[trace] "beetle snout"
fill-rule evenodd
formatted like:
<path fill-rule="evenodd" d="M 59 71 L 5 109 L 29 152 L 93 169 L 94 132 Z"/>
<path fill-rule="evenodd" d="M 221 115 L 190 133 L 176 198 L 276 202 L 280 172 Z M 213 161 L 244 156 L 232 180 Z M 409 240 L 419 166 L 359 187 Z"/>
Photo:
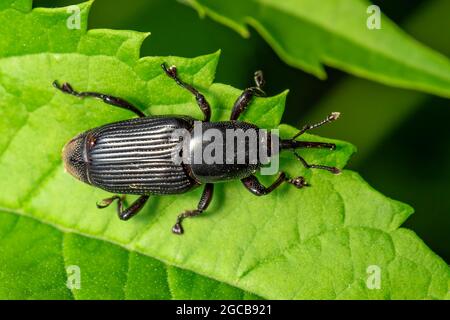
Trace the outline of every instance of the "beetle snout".
<path fill-rule="evenodd" d="M 87 176 L 87 163 L 85 155 L 85 140 L 86 134 L 84 133 L 77 136 L 68 142 L 64 147 L 62 152 L 62 156 L 64 164 L 65 171 L 67 172 L 76 178 L 84 182 L 89 183 Z"/>

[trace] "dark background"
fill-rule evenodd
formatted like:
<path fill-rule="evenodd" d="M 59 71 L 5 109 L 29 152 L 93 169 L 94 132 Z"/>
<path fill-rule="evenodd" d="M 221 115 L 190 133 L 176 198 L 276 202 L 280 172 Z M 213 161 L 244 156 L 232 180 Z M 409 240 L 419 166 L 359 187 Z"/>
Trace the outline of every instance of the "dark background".
<path fill-rule="evenodd" d="M 250 39 L 245 39 L 230 29 L 209 19 L 200 19 L 194 10 L 174 0 L 95 0 L 89 20 L 89 28 L 129 29 L 153 33 L 142 46 L 142 55 L 173 55 L 191 57 L 222 50 L 216 81 L 242 88 L 251 85 L 253 72 L 258 69 L 264 70 L 267 81 L 267 94 L 276 94 L 288 88 L 290 92 L 283 121 L 298 126 L 308 122 L 319 120 L 331 111 L 342 111 L 343 116 L 339 123 L 317 130 L 317 134 L 346 140 L 355 144 L 359 151 L 349 164 L 349 168 L 357 171 L 374 187 L 384 194 L 413 206 L 417 212 L 406 222 L 405 226 L 414 230 L 432 249 L 449 263 L 450 259 L 450 148 L 450 104 L 448 100 L 416 92 L 392 88 L 350 76 L 342 72 L 328 68 L 328 79 L 323 81 L 283 63 L 264 40 L 252 29 Z M 445 55 L 450 56 L 450 0 L 379 0 L 373 2 L 378 5 L 384 13 L 421 42 Z M 34 6 L 55 7 L 81 3 L 76 0 L 34 0 Z"/>

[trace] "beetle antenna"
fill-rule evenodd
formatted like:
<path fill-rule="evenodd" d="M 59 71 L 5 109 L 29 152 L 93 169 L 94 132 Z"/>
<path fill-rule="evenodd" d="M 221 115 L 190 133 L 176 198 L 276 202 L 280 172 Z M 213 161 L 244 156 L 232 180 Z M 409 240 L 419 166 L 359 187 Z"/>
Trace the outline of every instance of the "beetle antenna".
<path fill-rule="evenodd" d="M 323 120 L 315 124 L 310 125 L 306 125 L 294 136 L 290 139 L 281 140 L 280 144 L 281 149 L 290 149 L 298 160 L 300 161 L 305 168 L 320 169 L 328 171 L 334 174 L 338 174 L 341 173 L 341 170 L 335 167 L 328 166 L 315 164 L 308 164 L 305 159 L 298 154 L 294 149 L 301 148 L 319 148 L 324 149 L 335 150 L 337 146 L 333 143 L 320 142 L 304 141 L 300 141 L 294 140 L 309 130 L 314 129 L 326 124 L 334 121 L 338 119 L 341 113 L 337 112 L 333 112 Z"/>
<path fill-rule="evenodd" d="M 340 112 L 333 112 L 323 120 L 315 124 L 309 125 L 305 125 L 296 135 L 292 137 L 292 141 L 306 132 L 313 129 L 317 128 L 326 124 L 332 122 L 336 120 L 340 117 Z"/>
<path fill-rule="evenodd" d="M 332 122 L 336 120 L 340 117 L 340 112 L 333 112 L 323 120 L 315 124 L 310 125 L 306 125 L 295 135 L 290 139 L 281 140 L 281 149 L 286 149 L 309 148 L 323 148 L 331 150 L 336 150 L 336 145 L 332 143 L 300 141 L 294 140 L 306 132 Z"/>

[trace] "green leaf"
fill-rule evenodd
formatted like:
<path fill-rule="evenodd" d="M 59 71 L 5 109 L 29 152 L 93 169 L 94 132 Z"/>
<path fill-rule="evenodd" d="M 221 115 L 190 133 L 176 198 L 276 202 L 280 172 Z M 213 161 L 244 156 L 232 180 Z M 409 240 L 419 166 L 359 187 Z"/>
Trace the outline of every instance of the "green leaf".
<path fill-rule="evenodd" d="M 325 126 L 320 129 L 320 134 L 328 135 L 338 131 L 340 139 L 350 139 L 359 146 L 357 156 L 352 159 L 353 168 L 367 159 L 379 148 L 383 148 L 383 144 L 398 126 L 418 110 L 429 96 L 423 93 L 388 87 L 363 79 L 349 77 L 335 86 L 321 98 L 304 121 L 314 119 L 337 109 L 346 116 L 331 128 Z M 404 28 L 413 35 L 417 36 L 419 40 L 426 41 L 442 52 L 450 53 L 450 20 L 446 18 L 450 8 L 450 1 L 444 0 L 433 0 L 420 7 L 417 13 L 405 21 Z M 366 119 L 370 113 L 370 121 L 360 121 Z M 359 122 L 361 126 L 350 124 Z"/>
<path fill-rule="evenodd" d="M 0 273 L 0 298 L 7 299 L 130 299 L 254 299 L 258 297 L 233 287 L 163 263 L 157 260 L 120 247 L 111 243 L 79 235 L 62 230 L 30 218 L 3 211 L 0 214 L 0 233 L 2 237 L 2 243 L 0 247 L 0 263 L 2 267 Z M 74 265 L 79 266 L 81 277 L 80 289 L 69 289 L 66 285 L 66 269 Z"/>
<path fill-rule="evenodd" d="M 250 35 L 246 25 L 253 27 L 271 46 L 286 63 L 324 79 L 326 75 L 323 64 L 343 70 L 352 74 L 389 85 L 424 91 L 446 97 L 450 97 L 450 62 L 445 56 L 433 51 L 410 37 L 385 16 L 381 16 L 381 29 L 370 30 L 367 25 L 369 1 L 363 0 L 325 0 L 321 1 L 309 0 L 256 0 L 246 1 L 182 0 L 199 11 L 201 16 L 208 15 L 213 19 L 232 28 L 245 37 Z"/>
<path fill-rule="evenodd" d="M 292 176 L 304 175 L 312 186 L 301 191 L 286 185 L 267 197 L 258 198 L 246 191 L 239 182 L 216 185 L 215 196 L 207 214 L 185 221 L 186 235 L 176 237 L 169 231 L 177 214 L 196 205 L 201 189 L 181 196 L 152 197 L 143 212 L 128 222 L 119 221 L 113 208 L 98 211 L 94 203 L 109 194 L 76 181 L 63 171 L 60 152 L 65 142 L 79 132 L 102 124 L 132 117 L 129 112 L 116 109 L 92 99 L 81 100 L 58 92 L 51 86 L 52 80 L 69 81 L 79 90 L 93 90 L 124 97 L 150 114 L 185 114 L 200 117 L 194 98 L 165 76 L 159 66 L 164 61 L 178 66 L 182 78 L 200 88 L 213 105 L 213 120 L 226 120 L 240 90 L 221 84 L 212 84 L 219 54 L 213 54 L 190 59 L 175 57 L 147 57 L 139 59 L 139 47 L 145 35 L 129 31 L 85 30 L 90 3 L 81 4 L 81 30 L 67 30 L 66 20 L 70 14 L 64 9 L 31 9 L 31 2 L 9 0 L 0 5 L 0 180 L 0 289 L 0 298 L 53 298 L 57 299 L 126 298 L 209 298 L 336 299 L 355 298 L 396 299 L 446 298 L 450 269 L 413 232 L 399 227 L 412 211 L 409 206 L 387 198 L 371 188 L 355 172 L 345 171 L 338 177 L 325 172 L 304 170 L 289 153 L 282 156 L 282 168 Z M 297 129 L 279 124 L 284 107 L 286 92 L 271 98 L 257 98 L 242 118 L 265 128 L 279 128 L 283 136 L 292 136 Z M 356 149 L 348 143 L 306 135 L 304 139 L 336 142 L 338 151 L 306 150 L 303 155 L 308 161 L 343 167 Z M 377 265 L 381 272 L 381 288 L 373 290 L 366 286 L 368 267 Z M 66 273 L 66 267 L 77 265 L 81 273 L 81 288 L 69 290 L 65 283 L 72 276 Z M 274 177 L 261 177 L 266 182 Z"/>

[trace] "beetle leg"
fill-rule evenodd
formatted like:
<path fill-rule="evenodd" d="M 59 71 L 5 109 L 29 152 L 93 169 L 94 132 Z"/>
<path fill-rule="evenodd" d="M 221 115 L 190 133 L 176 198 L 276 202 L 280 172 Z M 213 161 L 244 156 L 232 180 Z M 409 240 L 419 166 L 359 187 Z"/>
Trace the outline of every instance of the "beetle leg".
<path fill-rule="evenodd" d="M 194 217 L 200 214 L 207 209 L 212 199 L 214 185 L 211 183 L 207 183 L 204 188 L 202 195 L 198 204 L 197 209 L 193 210 L 186 211 L 178 216 L 175 224 L 172 229 L 172 232 L 176 234 L 182 234 L 184 231 L 181 224 L 184 219 L 190 217 Z"/>
<path fill-rule="evenodd" d="M 322 165 L 308 164 L 305 159 L 300 156 L 297 152 L 293 151 L 293 152 L 297 159 L 301 162 L 304 167 L 309 169 L 312 168 L 325 170 L 330 172 L 334 174 L 340 174 L 341 172 L 341 170 L 335 167 L 328 166 Z"/>
<path fill-rule="evenodd" d="M 149 198 L 149 196 L 147 195 L 142 195 L 127 208 L 124 211 L 122 205 L 119 206 L 119 202 L 118 201 L 118 205 L 117 209 L 118 215 L 121 220 L 127 220 L 131 218 L 137 214 L 144 206 Z M 121 205 L 123 203 L 121 202 L 120 202 Z"/>
<path fill-rule="evenodd" d="M 118 215 L 121 220 L 127 220 L 131 218 L 139 212 L 143 207 L 149 198 L 149 195 L 142 195 L 127 208 L 125 209 L 123 208 L 124 196 L 121 197 L 117 195 L 113 196 L 113 197 L 105 199 L 100 203 L 97 203 L 97 207 L 101 209 L 109 206 L 113 201 L 117 200 L 117 211 Z"/>
<path fill-rule="evenodd" d="M 248 177 L 241 179 L 241 180 L 244 185 L 249 191 L 255 195 L 260 196 L 266 195 L 270 193 L 280 186 L 283 182 L 289 181 L 290 180 L 286 178 L 286 174 L 283 172 L 281 172 L 278 178 L 268 187 L 266 187 L 260 183 L 256 176 L 252 175 Z"/>
<path fill-rule="evenodd" d="M 176 66 L 172 66 L 167 68 L 164 62 L 161 66 L 167 75 L 175 81 L 178 85 L 192 93 L 195 97 L 197 103 L 204 115 L 204 121 L 209 121 L 211 116 L 211 109 L 209 104 L 205 97 L 196 89 L 192 86 L 184 82 L 179 78 L 177 74 L 177 70 Z"/>
<path fill-rule="evenodd" d="M 304 187 L 310 186 L 302 176 L 300 176 L 295 178 L 289 179 L 286 181 L 291 184 L 297 188 L 300 189 Z"/>
<path fill-rule="evenodd" d="M 252 175 L 248 177 L 241 180 L 246 188 L 255 195 L 260 196 L 267 195 L 273 191 L 280 186 L 284 182 L 288 183 L 294 186 L 299 189 L 309 186 L 305 179 L 301 176 L 294 178 L 287 178 L 285 173 L 281 172 L 277 180 L 268 187 L 266 187 L 260 183 L 256 176 Z"/>
<path fill-rule="evenodd" d="M 78 97 L 82 98 L 87 97 L 92 97 L 100 99 L 104 102 L 111 105 L 128 110 L 134 112 L 137 116 L 142 117 L 146 116 L 142 111 L 130 103 L 123 99 L 116 97 L 100 93 L 94 92 L 79 92 L 75 91 L 69 83 L 63 83 L 61 86 L 57 81 L 53 81 L 53 86 L 63 92 Z"/>
<path fill-rule="evenodd" d="M 116 200 L 121 203 L 124 201 L 125 201 L 125 196 L 113 195 L 115 196 L 113 196 L 109 198 L 104 199 L 99 203 L 96 204 L 97 208 L 100 209 L 107 208 L 110 204 Z"/>
<path fill-rule="evenodd" d="M 256 71 L 254 77 L 255 82 L 256 86 L 248 88 L 242 92 L 243 93 L 239 96 L 234 104 L 230 118 L 230 120 L 237 120 L 242 113 L 248 106 L 254 96 L 265 96 L 265 92 L 262 89 L 265 83 L 262 71 Z"/>

